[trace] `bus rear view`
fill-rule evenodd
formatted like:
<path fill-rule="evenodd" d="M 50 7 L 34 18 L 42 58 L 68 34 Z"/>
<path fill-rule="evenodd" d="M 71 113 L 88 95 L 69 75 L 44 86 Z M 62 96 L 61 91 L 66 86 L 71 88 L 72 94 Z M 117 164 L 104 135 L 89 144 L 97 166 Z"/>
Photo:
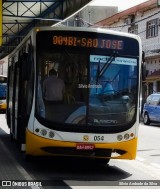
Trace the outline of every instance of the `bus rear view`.
<path fill-rule="evenodd" d="M 139 119 L 139 100 L 140 78 L 141 56 L 141 43 L 138 36 L 116 32 L 97 29 L 88 29 L 62 28 L 54 28 L 50 29 L 40 28 L 32 33 L 34 39 L 30 45 L 33 49 L 30 54 L 32 61 L 31 66 L 34 70 L 35 77 L 32 77 L 32 82 L 36 84 L 31 87 L 30 100 L 28 106 L 29 113 L 25 128 L 26 137 L 25 140 L 26 154 L 31 155 L 52 155 L 75 156 L 93 158 L 102 161 L 108 162 L 110 158 L 119 159 L 135 159 L 136 155 Z M 52 71 L 52 79 L 49 78 Z M 60 95 L 60 91 L 64 92 Z"/>

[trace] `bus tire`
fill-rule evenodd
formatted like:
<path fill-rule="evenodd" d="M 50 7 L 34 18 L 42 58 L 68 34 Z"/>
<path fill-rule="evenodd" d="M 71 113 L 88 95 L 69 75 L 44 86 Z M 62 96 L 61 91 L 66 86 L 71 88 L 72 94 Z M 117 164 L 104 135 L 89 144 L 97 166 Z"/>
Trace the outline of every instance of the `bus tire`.
<path fill-rule="evenodd" d="M 145 125 L 149 125 L 150 123 L 150 121 L 149 116 L 147 112 L 145 112 L 143 120 L 144 124 Z"/>

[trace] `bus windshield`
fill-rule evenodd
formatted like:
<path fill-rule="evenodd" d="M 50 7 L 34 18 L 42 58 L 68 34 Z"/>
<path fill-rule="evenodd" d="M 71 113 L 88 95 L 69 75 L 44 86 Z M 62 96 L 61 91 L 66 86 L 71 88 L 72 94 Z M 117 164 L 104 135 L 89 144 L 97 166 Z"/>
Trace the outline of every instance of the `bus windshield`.
<path fill-rule="evenodd" d="M 107 127 L 119 126 L 135 121 L 138 95 L 138 59 L 136 55 L 138 55 L 138 50 L 129 52 L 127 51 L 127 47 L 123 47 L 125 43 L 113 48 L 113 45 L 102 48 L 103 44 L 99 45 L 99 38 L 95 41 L 91 40 L 87 43 L 84 39 L 81 41 L 77 41 L 81 38 L 75 39 L 73 44 L 72 39 L 69 43 L 67 37 L 65 42 L 56 40 L 54 42 L 53 33 L 52 38 L 53 44 L 48 45 L 47 41 L 49 37 L 42 34 L 37 34 L 37 73 L 36 112 L 39 117 L 51 123 L 63 124 L 64 127 L 68 125 L 78 125 L 90 127 L 98 126 L 106 128 Z M 133 48 L 138 49 L 138 43 L 133 43 Z M 82 33 L 85 39 L 88 34 L 92 38 L 91 34 Z M 121 41 L 127 42 L 127 39 L 121 37 Z M 118 42 L 118 37 L 116 39 Z"/>
<path fill-rule="evenodd" d="M 137 61 L 135 58 L 117 57 L 114 58 L 109 56 L 90 55 L 90 86 L 89 105 L 90 103 L 89 110 L 90 124 L 100 125 L 125 123 L 132 120 L 135 113 L 137 87 Z"/>

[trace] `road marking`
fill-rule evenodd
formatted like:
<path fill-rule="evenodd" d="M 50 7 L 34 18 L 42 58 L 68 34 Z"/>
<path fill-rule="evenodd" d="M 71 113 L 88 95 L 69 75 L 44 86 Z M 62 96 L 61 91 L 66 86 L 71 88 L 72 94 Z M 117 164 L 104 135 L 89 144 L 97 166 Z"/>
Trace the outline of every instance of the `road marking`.
<path fill-rule="evenodd" d="M 150 165 L 156 168 L 160 169 L 160 164 L 154 163 L 148 163 L 148 165 Z M 145 159 L 140 157 L 136 157 L 136 161 L 137 160 L 142 162 L 147 160 Z"/>
<path fill-rule="evenodd" d="M 3 149 L 8 157 L 12 160 L 10 161 L 13 161 L 15 165 L 18 170 L 26 180 L 27 182 L 27 180 L 34 181 L 32 178 L 27 172 L 17 161 L 12 155 L 9 150 L 5 147 L 4 143 L 0 140 L 0 144 Z M 33 189 L 43 189 L 41 187 L 35 186 L 29 186 Z"/>
<path fill-rule="evenodd" d="M 160 165 L 155 163 L 151 163 L 149 164 L 155 167 L 155 168 L 159 168 L 160 170 Z"/>
<path fill-rule="evenodd" d="M 136 157 L 136 160 L 141 161 L 145 161 L 146 159 L 140 157 Z"/>
<path fill-rule="evenodd" d="M 5 133 L 9 134 L 10 133 L 10 129 L 9 129 L 5 127 L 0 127 Z"/>
<path fill-rule="evenodd" d="M 6 120 L 4 115 L 2 114 L 1 116 L 0 114 L 1 124 L 0 128 L 5 132 L 8 134 L 10 133 L 10 130 L 7 125 Z"/>

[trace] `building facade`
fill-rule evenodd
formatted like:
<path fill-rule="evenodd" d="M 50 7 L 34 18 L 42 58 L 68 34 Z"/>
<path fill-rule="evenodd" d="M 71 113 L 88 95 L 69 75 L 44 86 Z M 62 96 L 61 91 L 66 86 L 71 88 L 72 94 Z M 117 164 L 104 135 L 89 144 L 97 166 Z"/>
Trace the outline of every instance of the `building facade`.
<path fill-rule="evenodd" d="M 87 6 L 73 16 L 69 18 L 64 22 L 62 22 L 63 25 L 68 26 L 83 27 L 87 27 L 94 24 L 99 21 L 106 18 L 111 16 L 117 13 L 118 11 L 118 7 L 116 6 L 93 6 L 89 5 Z"/>
<path fill-rule="evenodd" d="M 139 35 L 142 41 L 142 48 L 145 54 L 145 61 L 147 73 L 146 78 L 143 82 L 142 94 L 144 99 L 150 94 L 156 92 L 160 92 L 160 8 L 158 4 L 158 0 L 150 0 L 145 2 L 118 13 L 95 24 L 96 28 L 98 26 L 115 30 L 125 32 L 133 33 Z"/>

